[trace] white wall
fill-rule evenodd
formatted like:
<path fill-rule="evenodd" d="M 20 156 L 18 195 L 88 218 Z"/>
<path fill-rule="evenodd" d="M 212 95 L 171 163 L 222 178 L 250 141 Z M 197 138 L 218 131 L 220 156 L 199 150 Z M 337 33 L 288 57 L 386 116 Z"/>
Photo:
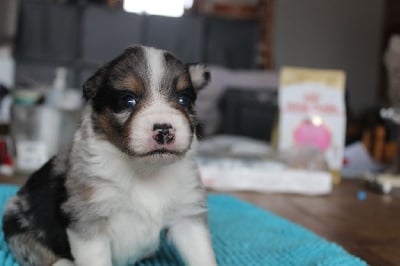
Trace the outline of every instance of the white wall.
<path fill-rule="evenodd" d="M 277 68 L 286 65 L 311 67 L 344 69 L 348 74 L 347 87 L 349 95 L 350 109 L 357 113 L 377 103 L 377 88 L 379 81 L 379 67 L 382 60 L 379 56 L 383 21 L 384 1 L 378 0 L 275 0 L 275 6 L 275 63 Z"/>

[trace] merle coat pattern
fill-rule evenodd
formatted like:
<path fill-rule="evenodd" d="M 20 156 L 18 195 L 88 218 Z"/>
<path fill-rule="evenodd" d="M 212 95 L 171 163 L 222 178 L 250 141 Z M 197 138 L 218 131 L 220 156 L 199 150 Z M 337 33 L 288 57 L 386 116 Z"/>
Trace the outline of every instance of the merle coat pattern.
<path fill-rule="evenodd" d="M 169 238 L 177 248 L 187 265 L 210 266 L 216 264 L 207 227 L 207 210 L 205 193 L 200 181 L 193 154 L 196 143 L 196 124 L 193 107 L 198 90 L 206 85 L 210 76 L 205 65 L 185 65 L 170 53 L 150 47 L 135 46 L 127 49 L 119 56 L 99 69 L 83 86 L 83 95 L 87 102 L 82 115 L 81 124 L 70 147 L 53 158 L 31 176 L 27 182 L 7 204 L 3 220 L 3 227 L 9 247 L 20 264 L 32 266 L 68 266 L 97 266 L 128 265 L 153 254 L 158 249 L 160 232 L 167 229 Z"/>

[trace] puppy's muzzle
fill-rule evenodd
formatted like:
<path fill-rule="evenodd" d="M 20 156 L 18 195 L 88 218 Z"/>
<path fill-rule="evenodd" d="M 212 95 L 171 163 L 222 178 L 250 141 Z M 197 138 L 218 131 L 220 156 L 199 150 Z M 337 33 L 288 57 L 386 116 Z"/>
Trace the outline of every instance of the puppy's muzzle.
<path fill-rule="evenodd" d="M 153 127 L 153 139 L 160 145 L 168 144 L 172 144 L 174 142 L 175 138 L 175 131 L 171 125 L 169 124 L 154 124 Z"/>

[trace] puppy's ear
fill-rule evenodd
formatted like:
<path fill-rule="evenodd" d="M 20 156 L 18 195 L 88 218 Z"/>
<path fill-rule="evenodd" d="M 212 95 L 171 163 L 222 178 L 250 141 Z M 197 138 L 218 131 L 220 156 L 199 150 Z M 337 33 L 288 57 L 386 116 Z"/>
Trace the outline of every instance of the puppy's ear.
<path fill-rule="evenodd" d="M 209 71 L 207 66 L 202 64 L 188 64 L 189 74 L 190 72 L 191 80 L 192 84 L 196 92 L 205 87 L 209 82 L 211 78 L 210 71 Z"/>
<path fill-rule="evenodd" d="M 103 79 L 104 71 L 104 67 L 95 72 L 83 85 L 83 96 L 86 101 L 87 101 L 94 98 L 96 96 L 99 86 L 100 86 Z"/>

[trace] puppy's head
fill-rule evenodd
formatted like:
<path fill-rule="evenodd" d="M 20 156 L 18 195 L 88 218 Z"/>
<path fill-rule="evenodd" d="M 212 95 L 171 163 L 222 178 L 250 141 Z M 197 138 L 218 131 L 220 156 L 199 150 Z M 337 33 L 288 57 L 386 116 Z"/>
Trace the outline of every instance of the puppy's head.
<path fill-rule="evenodd" d="M 210 74 L 204 65 L 190 65 L 184 64 L 170 53 L 150 47 L 136 46 L 127 49 L 119 56 L 97 71 L 83 86 L 84 97 L 92 107 L 92 113 L 91 118 L 95 134 L 108 140 L 122 151 L 131 156 L 146 158 L 153 160 L 171 158 L 178 158 L 190 149 L 195 133 L 194 104 L 197 92 L 209 82 Z"/>

